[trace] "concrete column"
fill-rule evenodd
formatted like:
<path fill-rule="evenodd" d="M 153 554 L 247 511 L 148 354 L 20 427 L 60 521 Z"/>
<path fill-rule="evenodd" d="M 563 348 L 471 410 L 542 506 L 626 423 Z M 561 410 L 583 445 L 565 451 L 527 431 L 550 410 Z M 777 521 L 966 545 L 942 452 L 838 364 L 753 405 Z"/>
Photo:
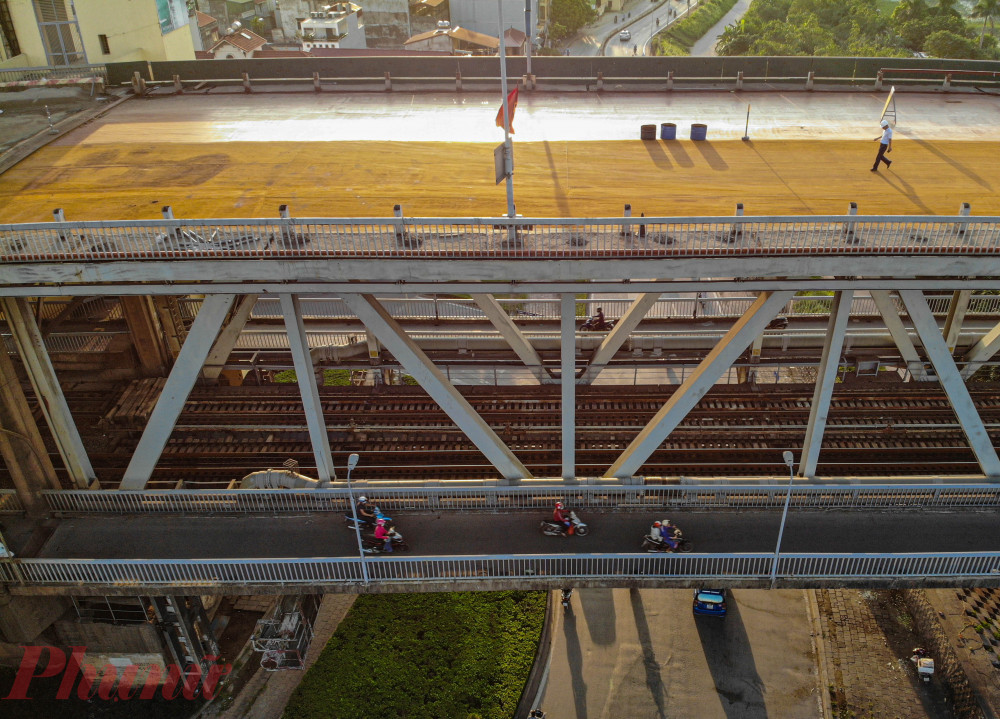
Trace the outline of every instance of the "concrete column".
<path fill-rule="evenodd" d="M 799 465 L 799 476 L 814 477 L 829 411 L 832 393 L 834 388 L 853 298 L 853 291 L 835 292 L 811 406 L 804 444 Z"/>
<path fill-rule="evenodd" d="M 152 303 L 162 328 L 163 335 L 169 358 L 173 360 L 177 357 L 186 338 L 187 332 L 180 310 L 177 296 L 152 296 Z"/>
<path fill-rule="evenodd" d="M 945 392 L 984 474 L 991 479 L 1000 479 L 1000 461 L 982 420 L 975 408 L 970 395 L 959 373 L 955 362 L 945 343 L 944 339 L 921 291 L 917 290 L 900 290 L 899 294 L 904 304 Z"/>
<path fill-rule="evenodd" d="M 77 488 L 86 489 L 97 479 L 49 357 L 36 322 L 26 299 L 18 297 L 0 298 L 0 302 L 26 370 L 40 404 L 43 413 L 71 481 Z"/>
<path fill-rule="evenodd" d="M 151 298 L 139 296 L 120 296 L 120 302 L 139 361 L 142 373 L 147 376 L 165 376 L 172 361 L 172 357 L 166 346 L 163 332 Z"/>
<path fill-rule="evenodd" d="M 11 475 L 14 487 L 21 502 L 30 516 L 37 517 L 46 514 L 46 505 L 37 494 L 41 489 L 61 489 L 60 484 L 28 405 L 13 364 L 5 349 L 0 343 L 0 452 Z"/>
<path fill-rule="evenodd" d="M 575 367 L 576 337 L 576 299 L 573 293 L 565 293 L 560 296 L 561 318 L 560 322 L 561 374 L 561 409 L 562 475 L 564 480 L 576 480 L 575 453 L 575 388 L 576 384 Z"/>
<path fill-rule="evenodd" d="M 605 472 L 604 476 L 627 479 L 635 476 L 648 458 L 732 364 L 764 329 L 768 323 L 794 295 L 793 291 L 762 292 L 758 298 L 674 393 L 610 468 Z"/>

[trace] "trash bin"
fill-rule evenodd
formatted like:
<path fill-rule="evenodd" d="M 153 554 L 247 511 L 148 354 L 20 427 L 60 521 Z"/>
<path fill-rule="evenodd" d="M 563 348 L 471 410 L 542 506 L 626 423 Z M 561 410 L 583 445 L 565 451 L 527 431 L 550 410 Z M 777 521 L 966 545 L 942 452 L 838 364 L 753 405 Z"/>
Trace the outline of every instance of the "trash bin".
<path fill-rule="evenodd" d="M 656 140 L 656 126 L 652 124 L 647 125 L 641 125 L 641 131 L 640 136 L 642 140 Z"/>
<path fill-rule="evenodd" d="M 661 123 L 660 128 L 660 139 L 665 140 L 676 140 L 676 123 Z"/>
<path fill-rule="evenodd" d="M 707 125 L 696 123 L 691 125 L 690 139 L 696 141 L 704 141 L 707 137 Z"/>

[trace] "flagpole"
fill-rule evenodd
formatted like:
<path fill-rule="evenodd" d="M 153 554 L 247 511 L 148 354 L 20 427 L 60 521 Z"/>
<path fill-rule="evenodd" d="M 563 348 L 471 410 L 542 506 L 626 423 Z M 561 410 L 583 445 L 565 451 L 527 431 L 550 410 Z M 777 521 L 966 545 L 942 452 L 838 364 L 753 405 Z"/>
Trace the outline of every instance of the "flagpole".
<path fill-rule="evenodd" d="M 504 144 L 506 179 L 507 205 L 508 217 L 512 219 L 516 216 L 513 191 L 513 154 L 512 141 L 510 135 L 510 117 L 508 103 L 508 99 L 505 42 L 503 26 L 502 9 L 502 0 L 498 0 L 499 44 L 499 52 L 501 68 L 501 82 L 505 139 Z M 513 227 L 510 235 L 514 236 Z"/>

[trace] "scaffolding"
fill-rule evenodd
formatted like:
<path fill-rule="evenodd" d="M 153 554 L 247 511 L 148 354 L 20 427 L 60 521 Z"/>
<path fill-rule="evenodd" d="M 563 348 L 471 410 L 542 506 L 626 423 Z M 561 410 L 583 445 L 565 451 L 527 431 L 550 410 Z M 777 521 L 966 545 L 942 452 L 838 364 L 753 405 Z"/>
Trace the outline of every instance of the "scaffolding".
<path fill-rule="evenodd" d="M 258 621 L 251 639 L 251 643 L 254 650 L 262 653 L 260 666 L 268 671 L 276 671 L 294 669 L 304 669 L 306 653 L 313 638 L 313 625 L 318 609 L 318 600 L 312 595 L 283 597 L 269 617 Z"/>

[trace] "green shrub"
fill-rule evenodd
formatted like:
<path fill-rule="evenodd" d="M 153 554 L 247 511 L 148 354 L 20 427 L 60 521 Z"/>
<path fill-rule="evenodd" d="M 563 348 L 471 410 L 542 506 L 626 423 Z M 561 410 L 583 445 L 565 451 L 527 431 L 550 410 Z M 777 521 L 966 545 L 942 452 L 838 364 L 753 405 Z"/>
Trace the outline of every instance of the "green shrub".
<path fill-rule="evenodd" d="M 536 652 L 544 618 L 546 593 L 516 592 L 367 595 L 360 596 L 293 695 L 284 712 L 285 719 L 308 719 L 362 717 L 421 719 L 457 718 L 506 719 L 513 716 Z"/>
<path fill-rule="evenodd" d="M 691 47 L 722 19 L 725 14 L 736 4 L 736 0 L 705 0 L 692 10 L 688 16 L 670 26 L 667 30 L 657 35 L 656 55 L 688 55 Z"/>
<path fill-rule="evenodd" d="M 351 374 L 350 370 L 341 370 L 329 369 L 323 371 L 324 381 L 324 386 L 349 386 L 351 383 Z M 297 383 L 297 377 L 294 370 L 283 370 L 274 374 L 273 379 L 274 383 Z"/>

